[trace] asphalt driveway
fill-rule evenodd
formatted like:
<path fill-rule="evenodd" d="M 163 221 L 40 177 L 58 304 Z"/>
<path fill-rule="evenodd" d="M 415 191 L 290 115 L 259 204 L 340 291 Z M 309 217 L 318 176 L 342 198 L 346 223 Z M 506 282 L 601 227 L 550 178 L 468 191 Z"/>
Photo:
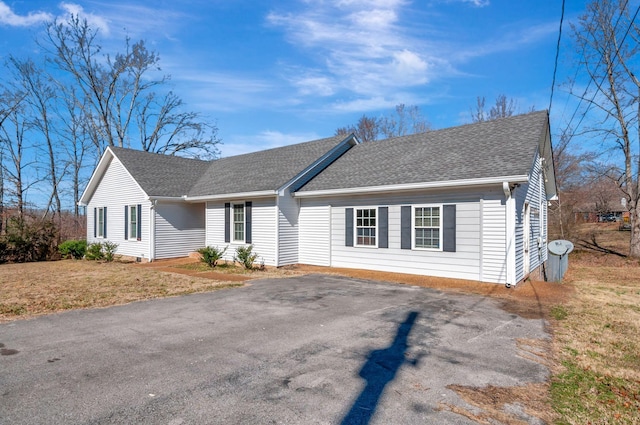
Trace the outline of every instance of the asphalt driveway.
<path fill-rule="evenodd" d="M 312 275 L 294 278 L 253 281 L 250 286 L 194 295 L 142 302 L 104 309 L 74 311 L 0 325 L 0 423 L 5 424 L 353 424 L 462 424 L 475 423 L 438 406 L 443 403 L 472 408 L 445 386 L 452 384 L 478 386 L 513 386 L 546 380 L 548 372 L 543 365 L 519 355 L 516 338 L 548 339 L 542 320 L 525 319 L 501 310 L 495 301 L 480 296 L 446 294 L 430 289 L 322 275 Z M 524 422 L 537 423 L 535 419 L 522 415 Z"/>

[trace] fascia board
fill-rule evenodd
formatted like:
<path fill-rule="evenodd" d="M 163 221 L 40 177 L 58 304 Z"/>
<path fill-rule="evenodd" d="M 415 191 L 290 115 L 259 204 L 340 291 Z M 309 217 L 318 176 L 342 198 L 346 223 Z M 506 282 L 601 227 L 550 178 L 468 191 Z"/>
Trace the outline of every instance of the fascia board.
<path fill-rule="evenodd" d="M 469 187 L 498 184 L 501 184 L 506 181 L 510 183 L 525 183 L 529 181 L 528 175 L 515 175 L 513 176 L 508 176 L 474 179 L 413 183 L 378 186 L 320 190 L 303 192 L 296 192 L 293 196 L 302 198 L 307 197 L 316 197 L 336 195 L 350 195 L 374 193 L 408 191 L 426 189 L 432 189 L 454 187 Z"/>
<path fill-rule="evenodd" d="M 198 202 L 218 200 L 231 199 L 245 199 L 254 198 L 269 197 L 273 197 L 277 195 L 277 190 L 266 190 L 264 191 L 247 192 L 235 193 L 221 194 L 200 196 L 185 196 L 181 198 L 188 202 Z"/>

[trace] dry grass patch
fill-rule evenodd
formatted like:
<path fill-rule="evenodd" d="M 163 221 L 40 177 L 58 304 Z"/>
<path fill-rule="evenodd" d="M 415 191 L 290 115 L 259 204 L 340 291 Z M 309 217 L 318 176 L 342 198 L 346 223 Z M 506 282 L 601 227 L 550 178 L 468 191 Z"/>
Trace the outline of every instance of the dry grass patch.
<path fill-rule="evenodd" d="M 222 288 L 242 285 L 224 280 L 215 280 L 197 276 L 163 272 L 131 263 L 104 263 L 85 261 L 63 260 L 65 261 L 19 264 L 6 264 L 0 266 L 0 321 L 6 321 L 77 308 L 103 307 L 147 299 L 209 291 Z"/>
<path fill-rule="evenodd" d="M 578 252 L 570 257 L 570 268 L 565 281 L 576 289 L 576 297 L 570 301 L 557 306 L 554 324 L 554 349 L 558 364 L 552 381 L 551 392 L 554 406 L 561 416 L 559 423 L 575 424 L 592 423 L 640 424 L 640 265 L 637 260 L 626 259 L 610 255 Z"/>

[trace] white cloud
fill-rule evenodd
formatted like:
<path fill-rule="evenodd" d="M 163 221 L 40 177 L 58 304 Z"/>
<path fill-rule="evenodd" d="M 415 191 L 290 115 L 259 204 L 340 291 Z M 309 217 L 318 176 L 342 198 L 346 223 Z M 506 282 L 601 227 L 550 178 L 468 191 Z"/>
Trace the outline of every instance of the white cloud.
<path fill-rule="evenodd" d="M 100 16 L 90 13 L 85 12 L 83 7 L 77 4 L 64 2 L 60 4 L 60 8 L 66 13 L 60 18 L 67 20 L 73 16 L 87 21 L 88 24 L 93 28 L 99 30 L 102 35 L 109 35 L 110 31 L 109 25 L 106 19 Z"/>
<path fill-rule="evenodd" d="M 24 27 L 30 26 L 53 20 L 53 15 L 46 12 L 39 11 L 37 12 L 30 12 L 25 16 L 18 15 L 4 2 L 0 0 L 0 25 Z"/>
<path fill-rule="evenodd" d="M 308 50 L 321 69 L 313 72 L 309 78 L 310 71 L 292 68 L 293 75 L 289 77 L 301 96 L 314 95 L 326 96 L 347 92 L 368 98 L 377 97 L 387 98 L 400 89 L 415 87 L 429 82 L 438 74 L 440 65 L 451 68 L 426 48 L 426 43 L 410 36 L 411 22 L 400 22 L 400 15 L 407 2 L 399 0 L 334 0 L 321 2 L 308 2 L 305 9 L 298 13 L 270 13 L 267 17 L 267 22 L 284 30 L 287 37 L 291 43 Z"/>

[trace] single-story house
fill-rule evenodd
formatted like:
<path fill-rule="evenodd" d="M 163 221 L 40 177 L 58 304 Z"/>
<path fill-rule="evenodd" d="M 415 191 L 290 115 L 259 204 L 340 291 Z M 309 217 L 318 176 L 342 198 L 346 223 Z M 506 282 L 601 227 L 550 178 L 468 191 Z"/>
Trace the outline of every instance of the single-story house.
<path fill-rule="evenodd" d="M 547 112 L 543 111 L 363 144 L 354 136 L 338 136 L 210 161 L 202 161 L 112 147 L 106 149 L 79 202 L 87 208 L 88 242 L 109 240 L 118 244 L 117 254 L 151 260 L 184 256 L 204 246 L 228 247 L 226 255 L 231 260 L 237 247 L 252 244 L 266 266 L 301 264 L 367 269 L 473 280 L 514 285 L 542 266 L 547 257 L 547 201 L 557 196 Z"/>

